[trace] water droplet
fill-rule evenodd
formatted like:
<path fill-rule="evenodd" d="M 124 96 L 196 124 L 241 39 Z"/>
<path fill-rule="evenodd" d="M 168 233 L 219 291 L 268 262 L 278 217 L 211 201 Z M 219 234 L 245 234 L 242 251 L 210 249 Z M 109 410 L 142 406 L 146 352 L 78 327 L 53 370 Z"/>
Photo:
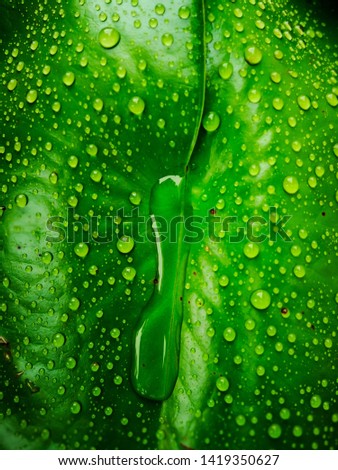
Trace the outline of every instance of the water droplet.
<path fill-rule="evenodd" d="M 271 438 L 276 439 L 280 437 L 282 433 L 282 429 L 280 425 L 276 424 L 271 424 L 268 429 L 268 433 Z"/>
<path fill-rule="evenodd" d="M 205 115 L 202 122 L 204 129 L 208 132 L 213 132 L 217 130 L 220 124 L 220 118 L 218 114 L 215 112 L 211 111 Z"/>
<path fill-rule="evenodd" d="M 69 166 L 72 168 L 76 168 L 78 164 L 78 158 L 75 156 L 73 155 L 69 157 L 67 161 Z"/>
<path fill-rule="evenodd" d="M 64 74 L 62 79 L 64 84 L 68 87 L 72 86 L 75 81 L 75 74 L 73 72 L 69 71 Z"/>
<path fill-rule="evenodd" d="M 313 395 L 310 400 L 310 404 L 312 408 L 316 409 L 320 407 L 322 402 L 322 400 L 320 396 L 318 395 Z"/>
<path fill-rule="evenodd" d="M 28 201 L 28 199 L 26 195 L 24 194 L 20 194 L 16 196 L 15 201 L 17 206 L 21 208 L 25 207 L 27 205 Z"/>
<path fill-rule="evenodd" d="M 98 151 L 98 147 L 94 144 L 89 144 L 86 148 L 86 150 L 87 154 L 93 157 L 95 157 L 97 155 Z"/>
<path fill-rule="evenodd" d="M 274 108 L 274 109 L 278 111 L 283 109 L 284 105 L 284 101 L 281 98 L 277 97 L 275 99 L 274 97 L 272 104 Z"/>
<path fill-rule="evenodd" d="M 145 108 L 145 103 L 143 99 L 137 96 L 135 96 L 129 101 L 128 106 L 129 111 L 136 115 L 141 115 L 143 112 Z"/>
<path fill-rule="evenodd" d="M 221 377 L 218 378 L 216 382 L 216 386 L 219 391 L 224 392 L 228 390 L 230 385 L 229 382 L 226 377 L 221 376 Z"/>
<path fill-rule="evenodd" d="M 90 177 L 92 180 L 92 181 L 96 182 L 100 182 L 102 178 L 103 175 L 102 175 L 101 171 L 97 170 L 92 170 L 91 174 L 90 172 Z"/>
<path fill-rule="evenodd" d="M 297 98 L 297 102 L 300 108 L 305 111 L 309 109 L 311 105 L 311 102 L 309 98 L 305 95 L 302 95 Z"/>
<path fill-rule="evenodd" d="M 223 332 L 223 336 L 226 341 L 230 342 L 234 341 L 236 337 L 236 333 L 234 329 L 231 327 L 227 327 Z"/>
<path fill-rule="evenodd" d="M 283 184 L 283 188 L 287 194 L 296 194 L 299 189 L 299 184 L 297 178 L 293 176 L 288 176 L 284 179 Z"/>
<path fill-rule="evenodd" d="M 118 328 L 113 328 L 110 332 L 110 336 L 115 339 L 117 339 L 120 335 L 121 332 L 120 331 Z"/>
<path fill-rule="evenodd" d="M 52 341 L 54 346 L 58 348 L 62 347 L 64 345 L 66 337 L 61 333 L 57 333 L 53 336 L 53 340 Z"/>
<path fill-rule="evenodd" d="M 329 349 L 332 347 L 333 343 L 331 338 L 326 338 L 324 341 L 324 346 Z"/>
<path fill-rule="evenodd" d="M 7 85 L 7 89 L 10 91 L 12 91 L 16 88 L 17 84 L 17 80 L 16 79 L 13 79 L 9 80 L 9 81 Z"/>
<path fill-rule="evenodd" d="M 229 284 L 229 280 L 228 276 L 224 275 L 222 275 L 219 280 L 219 285 L 223 287 L 225 287 Z"/>
<path fill-rule="evenodd" d="M 298 437 L 302 436 L 303 432 L 302 427 L 297 425 L 296 424 L 293 428 L 293 432 L 292 430 L 294 436 L 297 437 Z"/>
<path fill-rule="evenodd" d="M 99 112 L 102 111 L 103 107 L 104 104 L 102 99 L 98 98 L 96 98 L 93 103 L 93 108 L 97 111 Z"/>
<path fill-rule="evenodd" d="M 338 100 L 337 96 L 333 93 L 330 93 L 326 95 L 326 99 L 329 105 L 333 107 L 336 107 L 338 104 Z"/>
<path fill-rule="evenodd" d="M 262 59 L 263 55 L 260 49 L 256 46 L 250 46 L 246 48 L 245 53 L 245 60 L 251 65 L 256 65 L 260 63 Z"/>
<path fill-rule="evenodd" d="M 137 206 L 138 205 L 141 203 L 141 195 L 137 192 L 133 191 L 129 196 L 129 199 L 132 204 Z"/>
<path fill-rule="evenodd" d="M 127 267 L 123 269 L 122 274 L 122 275 L 126 280 L 131 281 L 133 280 L 136 274 L 136 270 L 132 267 Z"/>
<path fill-rule="evenodd" d="M 74 247 L 74 251 L 76 255 L 82 258 L 86 257 L 89 251 L 89 249 L 88 245 L 82 242 L 80 242 Z"/>
<path fill-rule="evenodd" d="M 250 89 L 248 93 L 248 98 L 250 102 L 255 104 L 259 102 L 260 101 L 262 96 L 260 91 L 256 89 Z"/>
<path fill-rule="evenodd" d="M 298 278 L 303 278 L 305 276 L 306 272 L 304 266 L 300 265 L 296 265 L 293 270 L 294 275 Z"/>
<path fill-rule="evenodd" d="M 155 10 L 156 14 L 161 15 L 163 15 L 165 12 L 165 6 L 162 4 L 158 4 L 155 6 Z"/>
<path fill-rule="evenodd" d="M 41 258 L 42 262 L 47 265 L 50 264 L 53 259 L 53 255 L 49 252 L 47 251 L 43 253 L 42 252 Z"/>
<path fill-rule="evenodd" d="M 250 259 L 257 257 L 260 251 L 259 247 L 257 244 L 250 242 L 245 245 L 243 250 L 246 257 Z"/>
<path fill-rule="evenodd" d="M 118 250 L 122 253 L 127 253 L 131 252 L 134 247 L 134 241 L 132 237 L 127 236 L 123 236 L 118 240 L 117 245 Z"/>
<path fill-rule="evenodd" d="M 82 409 L 81 405 L 78 401 L 74 401 L 71 406 L 70 409 L 71 413 L 74 414 L 79 414 L 81 411 L 81 407 Z"/>
<path fill-rule="evenodd" d="M 179 9 L 178 14 L 181 19 L 187 19 L 190 17 L 191 11 L 190 13 L 190 8 L 186 6 L 181 6 Z"/>
<path fill-rule="evenodd" d="M 55 184 L 57 184 L 58 180 L 58 174 L 56 172 L 52 172 L 49 176 L 49 179 L 50 183 Z"/>
<path fill-rule="evenodd" d="M 69 369 L 74 369 L 76 366 L 77 362 L 75 358 L 73 357 L 68 357 L 66 361 L 66 368 Z"/>
<path fill-rule="evenodd" d="M 173 34 L 168 33 L 164 33 L 166 34 L 163 34 L 161 40 L 163 45 L 167 47 L 170 47 L 173 43 L 174 39 L 172 35 Z"/>
<path fill-rule="evenodd" d="M 78 309 L 80 305 L 80 300 L 78 298 L 74 297 L 73 296 L 70 300 L 68 305 L 71 310 L 74 311 L 78 310 Z"/>
<path fill-rule="evenodd" d="M 119 32 L 114 28 L 108 27 L 103 29 L 102 29 L 99 34 L 98 39 L 101 46 L 107 49 L 110 49 L 114 47 L 119 43 L 120 40 L 120 36 Z"/>
<path fill-rule="evenodd" d="M 224 61 L 219 67 L 218 71 L 220 76 L 223 80 L 227 80 L 232 76 L 233 72 L 233 67 L 231 63 L 225 62 Z"/>
<path fill-rule="evenodd" d="M 38 96 L 38 92 L 36 90 L 32 89 L 33 90 L 29 90 L 26 96 L 26 101 L 31 104 L 32 104 L 36 101 Z"/>
<path fill-rule="evenodd" d="M 268 308 L 271 302 L 271 298 L 270 294 L 266 291 L 261 289 L 259 289 L 252 293 L 252 294 L 250 299 L 251 303 L 256 309 L 261 310 Z"/>

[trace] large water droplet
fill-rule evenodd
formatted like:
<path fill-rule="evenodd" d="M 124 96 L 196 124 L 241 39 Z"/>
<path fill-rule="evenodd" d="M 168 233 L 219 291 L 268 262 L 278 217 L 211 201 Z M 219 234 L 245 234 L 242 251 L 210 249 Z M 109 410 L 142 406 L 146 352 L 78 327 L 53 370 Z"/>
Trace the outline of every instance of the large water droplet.
<path fill-rule="evenodd" d="M 271 302 L 271 298 L 270 294 L 266 291 L 261 289 L 259 289 L 252 293 L 252 294 L 250 299 L 251 303 L 256 309 L 261 310 L 268 308 Z"/>
<path fill-rule="evenodd" d="M 98 37 L 100 45 L 106 49 L 110 49 L 114 47 L 119 43 L 120 39 L 120 35 L 118 31 L 114 28 L 108 27 L 101 30 Z"/>
<path fill-rule="evenodd" d="M 283 189 L 289 194 L 295 194 L 299 189 L 299 184 L 297 178 L 293 176 L 288 176 L 284 179 L 283 184 Z"/>
<path fill-rule="evenodd" d="M 245 53 L 245 60 L 251 65 L 256 65 L 260 63 L 262 59 L 263 55 L 260 49 L 256 46 L 250 46 L 246 48 Z"/>
<path fill-rule="evenodd" d="M 129 111 L 136 115 L 141 115 L 143 112 L 145 108 L 145 103 L 143 99 L 137 96 L 135 96 L 129 101 L 128 106 Z"/>

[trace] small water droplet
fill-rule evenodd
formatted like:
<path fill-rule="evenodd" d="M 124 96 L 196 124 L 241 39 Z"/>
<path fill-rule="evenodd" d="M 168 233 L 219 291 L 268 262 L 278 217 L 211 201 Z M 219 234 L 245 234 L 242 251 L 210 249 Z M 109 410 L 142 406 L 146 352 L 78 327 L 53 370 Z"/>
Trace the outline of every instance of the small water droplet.
<path fill-rule="evenodd" d="M 131 281 L 133 280 L 136 274 L 136 272 L 135 268 L 131 267 L 127 267 L 123 269 L 122 274 L 122 275 L 126 280 Z"/>
<path fill-rule="evenodd" d="M 141 202 L 141 196 L 139 192 L 134 191 L 129 195 L 129 199 L 132 204 L 138 206 Z"/>

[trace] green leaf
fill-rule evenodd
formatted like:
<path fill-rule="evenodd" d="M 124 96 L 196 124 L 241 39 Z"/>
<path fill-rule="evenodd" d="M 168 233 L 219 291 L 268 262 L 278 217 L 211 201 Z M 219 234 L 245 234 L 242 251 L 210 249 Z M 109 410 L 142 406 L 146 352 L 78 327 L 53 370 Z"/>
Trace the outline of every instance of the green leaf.
<path fill-rule="evenodd" d="M 208 1 L 206 10 L 207 24 L 207 87 L 203 125 L 191 162 L 189 182 L 195 219 L 203 222 L 204 238 L 198 243 L 192 244 L 187 270 L 179 379 L 173 394 L 163 405 L 159 444 L 160 448 L 249 449 L 335 448 L 337 444 L 337 374 L 334 359 L 337 354 L 336 234 L 337 230 L 337 48 L 313 11 L 288 3 L 229 2 L 222 4 Z"/>
<path fill-rule="evenodd" d="M 2 377 L 0 412 L 1 445 L 5 448 L 95 448 L 153 448 L 161 404 L 144 399 L 132 389 L 130 374 L 135 329 L 154 290 L 154 280 L 158 269 L 156 244 L 151 235 L 152 191 L 163 177 L 173 174 L 183 179 L 200 123 L 204 94 L 203 15 L 200 1 L 186 2 L 184 10 L 176 0 L 165 6 L 152 1 L 128 4 L 91 1 L 53 1 L 47 2 L 5 2 L 2 21 L 7 22 L 8 17 L 24 18 L 18 27 L 6 28 L 2 38 L 3 101 L 1 106 L 2 210 L 1 225 L 2 306 L 0 332 L 4 357 L 0 364 Z M 175 383 L 177 368 L 171 371 L 163 391 L 167 395 Z M 168 292 L 167 315 L 176 309 Z M 173 209 L 164 207 L 159 215 L 165 219 Z M 175 327 L 171 344 L 180 333 L 180 321 Z M 177 283 L 177 296 L 184 287 Z M 179 194 L 176 205 L 183 205 Z"/>

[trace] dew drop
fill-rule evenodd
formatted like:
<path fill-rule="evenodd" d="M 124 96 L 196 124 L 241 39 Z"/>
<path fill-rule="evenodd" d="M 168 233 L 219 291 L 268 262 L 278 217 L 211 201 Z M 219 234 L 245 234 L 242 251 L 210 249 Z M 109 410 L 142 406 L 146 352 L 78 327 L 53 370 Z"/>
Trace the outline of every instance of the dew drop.
<path fill-rule="evenodd" d="M 326 100 L 330 106 L 335 107 L 338 105 L 338 100 L 337 96 L 333 93 L 330 93 L 326 95 Z"/>
<path fill-rule="evenodd" d="M 282 429 L 280 425 L 276 424 L 273 424 L 269 426 L 268 431 L 269 436 L 274 439 L 278 439 L 281 435 L 282 433 Z"/>
<path fill-rule="evenodd" d="M 128 236 L 124 236 L 120 238 L 117 243 L 117 249 L 122 253 L 127 253 L 131 252 L 134 247 L 134 239 Z"/>
<path fill-rule="evenodd" d="M 220 118 L 218 114 L 215 112 L 211 111 L 205 115 L 202 122 L 204 129 L 208 132 L 213 132 L 217 130 L 220 124 Z"/>
<path fill-rule="evenodd" d="M 187 19 L 190 17 L 191 11 L 190 13 L 190 8 L 186 6 L 181 6 L 179 9 L 178 14 L 181 19 Z"/>
<path fill-rule="evenodd" d="M 21 208 L 23 208 L 27 205 L 28 201 L 28 199 L 26 195 L 24 194 L 20 194 L 16 196 L 15 201 L 17 206 Z"/>
<path fill-rule="evenodd" d="M 296 265 L 293 270 L 294 275 L 298 278 L 303 278 L 305 276 L 306 272 L 304 266 L 300 265 Z"/>
<path fill-rule="evenodd" d="M 53 255 L 49 252 L 47 251 L 43 253 L 42 252 L 41 258 L 42 262 L 47 265 L 50 264 L 53 259 Z"/>
<path fill-rule="evenodd" d="M 262 310 L 268 308 L 271 302 L 271 298 L 270 294 L 266 291 L 261 289 L 259 289 L 252 293 L 250 300 L 255 309 Z"/>
<path fill-rule="evenodd" d="M 78 309 L 80 305 L 80 300 L 78 298 L 74 297 L 73 296 L 70 300 L 68 305 L 71 310 L 74 311 L 78 310 Z"/>
<path fill-rule="evenodd" d="M 73 155 L 69 157 L 67 161 L 68 165 L 72 168 L 76 168 L 78 164 L 78 158 L 75 156 Z"/>
<path fill-rule="evenodd" d="M 236 337 L 236 333 L 234 329 L 231 327 L 227 327 L 223 332 L 223 336 L 226 341 L 230 342 L 234 341 Z"/>
<path fill-rule="evenodd" d="M 32 104 L 36 101 L 38 96 L 38 92 L 36 90 L 32 89 L 33 90 L 29 90 L 26 96 L 26 101 L 31 104 Z"/>
<path fill-rule="evenodd" d="M 141 202 L 141 196 L 138 192 L 134 191 L 129 195 L 129 201 L 134 205 L 138 206 Z"/>
<path fill-rule="evenodd" d="M 104 104 L 102 99 L 98 98 L 96 98 L 93 103 L 93 108 L 97 111 L 99 112 L 102 111 L 103 107 Z"/>
<path fill-rule="evenodd" d="M 62 347 L 64 345 L 65 341 L 65 336 L 61 333 L 56 333 L 53 337 L 52 341 L 54 346 L 58 348 Z"/>
<path fill-rule="evenodd" d="M 75 81 L 75 75 L 74 73 L 69 71 L 64 74 L 62 80 L 64 84 L 68 87 L 72 86 Z"/>
<path fill-rule="evenodd" d="M 122 274 L 122 275 L 126 280 L 131 281 L 133 280 L 136 274 L 136 272 L 135 268 L 131 267 L 127 267 L 123 269 Z"/>
<path fill-rule="evenodd" d="M 233 67 L 231 63 L 225 62 L 219 66 L 218 71 L 220 76 L 223 80 L 227 80 L 232 76 L 233 72 Z"/>
<path fill-rule="evenodd" d="M 171 33 L 166 33 L 162 35 L 161 40 L 162 44 L 167 47 L 170 47 L 173 43 L 174 39 Z"/>
<path fill-rule="evenodd" d="M 17 81 L 16 79 L 12 79 L 8 82 L 7 87 L 7 88 L 9 91 L 13 91 L 16 87 L 17 85 Z"/>
<path fill-rule="evenodd" d="M 248 93 L 248 98 L 250 102 L 255 104 L 259 102 L 260 101 L 262 96 L 260 91 L 256 89 L 251 89 Z"/>
<path fill-rule="evenodd" d="M 256 46 L 250 46 L 246 48 L 245 53 L 245 60 L 251 65 L 256 65 L 260 63 L 262 59 L 263 55 L 260 49 Z"/>
<path fill-rule="evenodd" d="M 77 363 L 75 358 L 73 357 L 68 357 L 66 361 L 66 368 L 71 370 L 75 368 Z"/>
<path fill-rule="evenodd" d="M 118 328 L 113 328 L 110 332 L 110 336 L 115 339 L 117 339 L 120 335 L 121 332 L 120 331 Z"/>
<path fill-rule="evenodd" d="M 313 395 L 310 400 L 310 406 L 315 409 L 319 408 L 321 406 L 322 400 L 320 396 L 318 395 Z"/>
<path fill-rule="evenodd" d="M 88 245 L 82 242 L 80 242 L 74 247 L 74 251 L 76 255 L 82 258 L 85 258 L 87 255 L 89 251 L 89 249 Z"/>
<path fill-rule="evenodd" d="M 229 382 L 227 378 L 222 376 L 218 378 L 216 382 L 216 386 L 219 391 L 224 392 L 228 390 L 229 388 Z"/>
<path fill-rule="evenodd" d="M 119 43 L 120 39 L 120 35 L 118 31 L 114 28 L 108 27 L 103 29 L 102 29 L 99 34 L 98 39 L 101 46 L 106 49 L 110 49 L 114 47 Z"/>
<path fill-rule="evenodd" d="M 128 106 L 129 111 L 136 115 L 141 115 L 143 112 L 145 108 L 145 103 L 143 99 L 137 96 L 135 96 L 129 101 Z"/>
<path fill-rule="evenodd" d="M 74 401 L 71 405 L 70 410 L 72 414 L 79 414 L 81 411 L 81 405 L 78 401 Z"/>
<path fill-rule="evenodd" d="M 224 275 L 222 275 L 219 280 L 219 285 L 223 287 L 225 287 L 229 284 L 229 280 L 228 276 Z"/>
<path fill-rule="evenodd" d="M 92 170 L 91 174 L 90 172 L 90 177 L 92 180 L 92 181 L 96 182 L 100 182 L 102 178 L 103 175 L 102 175 L 101 171 L 97 170 Z"/>
<path fill-rule="evenodd" d="M 311 102 L 309 98 L 305 95 L 302 95 L 297 98 L 297 102 L 300 108 L 305 111 L 309 109 L 311 105 Z"/>
<path fill-rule="evenodd" d="M 243 251 L 244 251 L 245 256 L 250 259 L 257 257 L 260 251 L 259 247 L 257 244 L 250 242 L 248 242 L 244 247 Z"/>
<path fill-rule="evenodd" d="M 283 184 L 283 188 L 287 194 L 296 194 L 299 189 L 299 184 L 297 178 L 293 176 L 288 176 L 284 179 Z"/>

